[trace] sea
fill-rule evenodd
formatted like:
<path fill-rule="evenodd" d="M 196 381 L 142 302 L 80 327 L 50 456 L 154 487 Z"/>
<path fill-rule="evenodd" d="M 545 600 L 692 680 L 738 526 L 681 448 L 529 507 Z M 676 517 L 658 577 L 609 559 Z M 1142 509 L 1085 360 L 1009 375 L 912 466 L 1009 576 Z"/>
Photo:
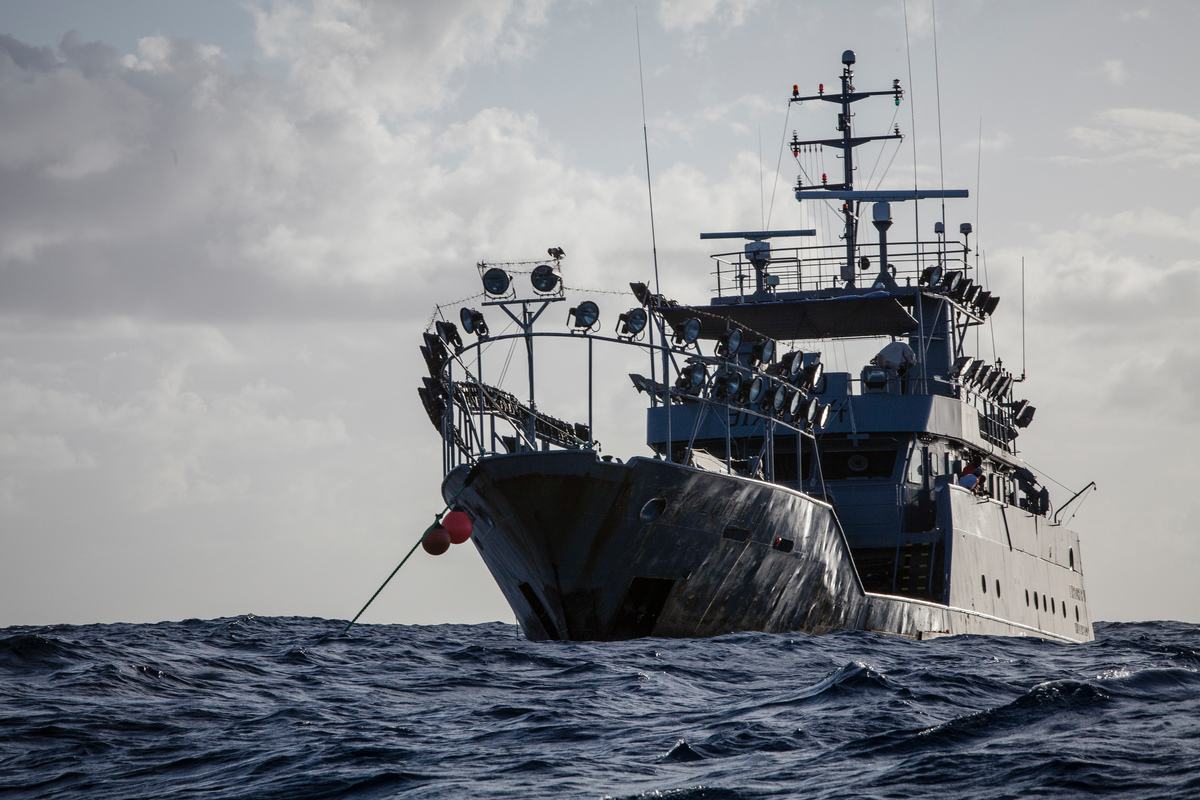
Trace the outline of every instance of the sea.
<path fill-rule="evenodd" d="M 734 800 L 742 798 L 1016 798 L 1037 797 L 1200 798 L 1200 626 L 1177 622 L 1099 623 L 1093 643 L 1067 645 L 1033 639 L 963 636 L 920 642 L 857 631 L 822 635 L 740 633 L 707 640 L 642 639 L 618 643 L 529 642 L 514 625 L 358 625 L 343 636 L 344 622 L 323 619 L 247 617 L 155 623 L 0 628 L 0 798 L 669 798 L 673 800 Z"/>

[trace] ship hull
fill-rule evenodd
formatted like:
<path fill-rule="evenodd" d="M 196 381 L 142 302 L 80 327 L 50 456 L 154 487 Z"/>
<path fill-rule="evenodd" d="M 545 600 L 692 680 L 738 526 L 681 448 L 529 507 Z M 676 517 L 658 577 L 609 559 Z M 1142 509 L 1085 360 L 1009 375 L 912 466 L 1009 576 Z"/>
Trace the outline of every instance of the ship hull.
<path fill-rule="evenodd" d="M 1036 636 L 1067 640 L 1075 639 L 973 610 L 863 591 L 850 549 L 831 505 L 776 484 L 639 457 L 624 463 L 600 460 L 592 451 L 558 451 L 495 456 L 450 472 L 442 486 L 446 500 L 465 508 L 475 521 L 474 542 L 529 639 L 612 641 L 648 636 L 709 637 L 739 631 L 824 633 L 837 629 L 870 630 L 916 638 L 963 633 Z"/>

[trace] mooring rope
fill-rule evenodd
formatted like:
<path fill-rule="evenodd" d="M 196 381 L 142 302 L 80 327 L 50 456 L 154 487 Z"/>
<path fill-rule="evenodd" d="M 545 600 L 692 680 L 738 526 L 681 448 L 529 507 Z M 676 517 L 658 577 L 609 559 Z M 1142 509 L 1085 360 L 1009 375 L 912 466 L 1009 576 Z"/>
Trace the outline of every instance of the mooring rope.
<path fill-rule="evenodd" d="M 463 485 L 442 511 L 435 515 L 435 519 L 428 527 L 397 566 L 356 615 L 343 629 L 342 634 L 346 634 L 408 560 L 429 534 L 440 522 L 442 518 L 453 506 L 470 481 L 464 481 Z"/>

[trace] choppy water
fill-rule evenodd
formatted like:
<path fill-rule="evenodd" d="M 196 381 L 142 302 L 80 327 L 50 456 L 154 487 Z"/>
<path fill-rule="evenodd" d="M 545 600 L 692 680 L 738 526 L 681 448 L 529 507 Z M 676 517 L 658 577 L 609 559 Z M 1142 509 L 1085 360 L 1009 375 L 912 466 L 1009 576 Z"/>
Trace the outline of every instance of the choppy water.
<path fill-rule="evenodd" d="M 1082 646 L 992 637 L 956 637 L 921 643 L 852 631 L 825 636 L 739 634 L 712 640 L 642 640 L 617 644 L 529 643 L 511 626 L 362 626 L 341 637 L 339 623 L 316 618 L 245 618 L 151 624 L 0 628 L 0 798 L 224 798 L 659 797 L 695 800 L 773 797 L 1026 797 L 1031 796 L 1200 797 L 1200 626 L 1180 623 L 1098 624 L 1096 642 Z"/>

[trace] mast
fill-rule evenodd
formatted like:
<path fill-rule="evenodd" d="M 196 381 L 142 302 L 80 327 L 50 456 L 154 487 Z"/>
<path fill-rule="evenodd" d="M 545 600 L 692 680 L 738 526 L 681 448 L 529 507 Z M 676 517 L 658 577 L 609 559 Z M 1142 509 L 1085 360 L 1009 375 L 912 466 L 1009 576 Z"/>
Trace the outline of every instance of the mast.
<path fill-rule="evenodd" d="M 851 103 L 876 95 L 893 95 L 898 106 L 903 92 L 898 79 L 894 80 L 892 89 L 888 91 L 856 92 L 853 83 L 853 66 L 856 60 L 853 50 L 845 50 L 842 55 L 841 94 L 825 95 L 822 83 L 816 96 L 800 97 L 798 87 L 794 87 L 791 102 L 802 102 L 806 100 L 820 100 L 839 104 L 842 110 L 838 115 L 837 129 L 842 138 L 800 141 L 795 135 L 791 143 L 794 155 L 798 154 L 800 147 L 806 145 L 829 146 L 841 150 L 843 162 L 843 181 L 839 184 L 829 184 L 823 177 L 820 189 L 838 193 L 827 196 L 844 199 L 842 210 L 845 222 L 844 238 L 846 247 L 846 261 L 841 273 L 847 287 L 854 287 L 857 221 L 861 200 L 853 195 L 854 189 L 854 148 L 874 141 L 903 138 L 898 129 L 887 135 L 857 137 L 853 135 Z M 801 199 L 801 187 L 797 185 L 797 199 Z"/>

